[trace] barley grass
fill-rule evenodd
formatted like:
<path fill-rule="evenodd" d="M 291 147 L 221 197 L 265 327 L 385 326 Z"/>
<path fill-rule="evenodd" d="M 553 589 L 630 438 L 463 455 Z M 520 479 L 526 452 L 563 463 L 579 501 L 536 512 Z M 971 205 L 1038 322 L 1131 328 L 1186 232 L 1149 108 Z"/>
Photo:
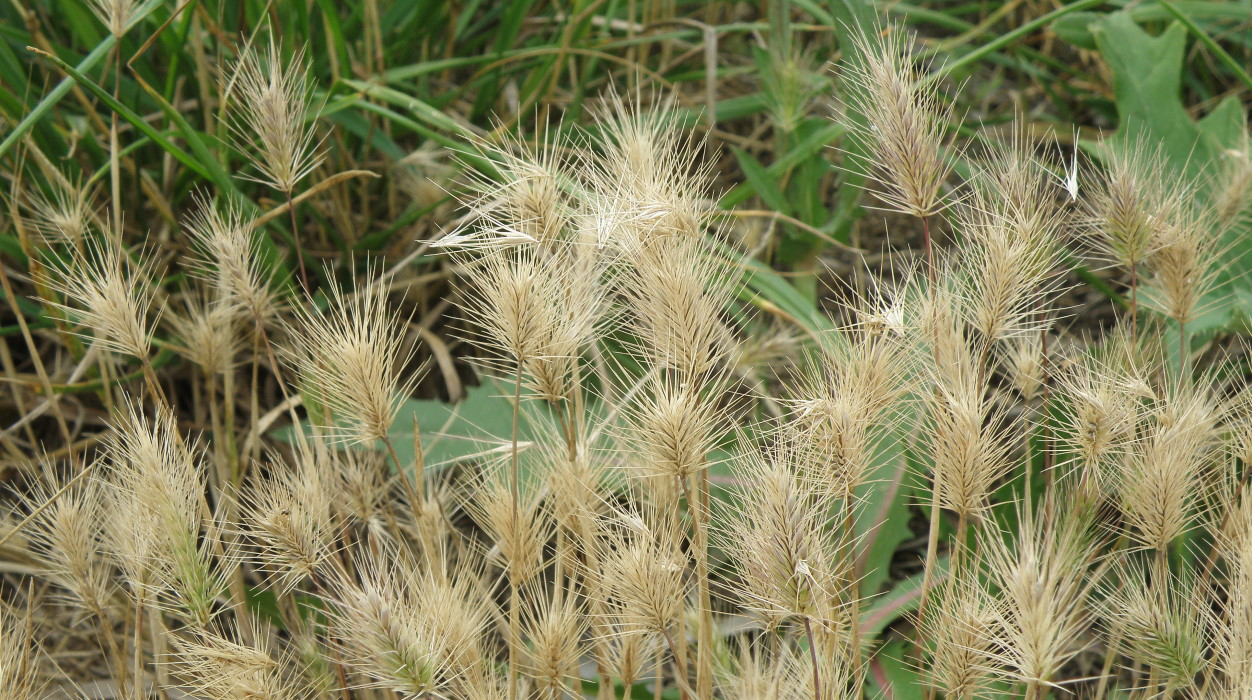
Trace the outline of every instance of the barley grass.
<path fill-rule="evenodd" d="M 238 700 L 522 698 L 864 698 L 918 691 L 929 697 L 1247 698 L 1252 691 L 1252 507 L 1245 484 L 1252 432 L 1243 365 L 1190 335 L 1223 282 L 1224 234 L 1247 208 L 1246 162 L 1233 155 L 1217 198 L 1169 170 L 1152 144 L 1118 144 L 1098 166 L 1028 135 L 1023 116 L 996 140 L 966 144 L 948 98 L 912 58 L 908 33 L 886 26 L 861 38 L 862 63 L 841 78 L 856 87 L 851 130 L 878 203 L 917 222 L 925 262 L 868 270 L 872 286 L 830 295 L 821 330 L 790 328 L 798 319 L 745 286 L 754 253 L 711 205 L 712 138 L 685 132 L 675 99 L 637 90 L 594 97 L 590 132 L 543 126 L 532 140 L 481 133 L 460 156 L 477 173 L 456 184 L 463 216 L 412 254 L 437 259 L 464 359 L 506 416 L 466 415 L 466 422 L 509 426 L 473 432 L 473 455 L 430 463 L 450 426 L 409 426 L 405 407 L 435 363 L 458 366 L 412 300 L 412 272 L 379 256 L 346 273 L 312 263 L 326 245 L 301 232 L 338 197 L 307 183 L 342 171 L 333 104 L 318 97 L 303 54 L 259 33 L 214 75 L 222 135 L 250 164 L 233 179 L 270 189 L 287 213 L 298 273 L 276 266 L 257 203 L 189 171 L 182 187 L 199 193 L 158 232 L 185 252 L 172 258 L 126 235 L 119 222 L 119 129 L 110 125 L 112 196 L 65 173 L 44 186 L 14 178 L 13 216 L 43 239 L 22 288 L 52 319 L 30 344 L 96 373 L 100 400 L 62 416 L 88 444 L 36 447 L 34 428 L 3 446 L 24 464 L 1 503 L 0 698 L 42 698 L 45 689 L 106 680 L 125 698 L 189 696 Z M 1081 255 L 1124 272 L 1127 307 L 1106 329 L 1068 332 L 1078 293 L 1070 262 Z M 774 108 L 787 131 L 815 99 L 799 74 L 808 54 L 774 53 Z M 123 35 L 139 6 L 99 1 L 92 6 L 112 34 Z M 174 356 L 194 371 L 175 376 Z"/>

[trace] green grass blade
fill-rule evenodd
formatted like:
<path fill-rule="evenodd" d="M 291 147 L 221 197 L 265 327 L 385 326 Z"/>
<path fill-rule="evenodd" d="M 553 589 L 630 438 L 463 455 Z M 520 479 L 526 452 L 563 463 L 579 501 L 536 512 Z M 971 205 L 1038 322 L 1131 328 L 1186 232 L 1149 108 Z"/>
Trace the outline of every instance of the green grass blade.
<path fill-rule="evenodd" d="M 19 140 L 70 91 L 75 79 L 67 76 L 56 87 L 35 106 L 24 119 L 13 128 L 0 144 L 0 159 Z M 111 34 L 80 61 L 76 69 L 70 69 L 79 75 L 95 66 L 107 56 L 116 43 L 116 39 Z M 60 60 L 52 57 L 56 62 Z"/>

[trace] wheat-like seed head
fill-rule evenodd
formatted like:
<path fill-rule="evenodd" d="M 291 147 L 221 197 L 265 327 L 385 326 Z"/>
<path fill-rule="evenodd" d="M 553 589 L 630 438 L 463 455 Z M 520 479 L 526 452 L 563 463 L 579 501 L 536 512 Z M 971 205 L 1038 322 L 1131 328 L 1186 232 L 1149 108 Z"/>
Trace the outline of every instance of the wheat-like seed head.
<path fill-rule="evenodd" d="M 1183 178 L 1177 176 L 1169 167 L 1159 146 L 1152 150 L 1146 143 L 1106 143 L 1107 171 L 1097 181 L 1090 197 L 1085 199 L 1084 224 L 1090 235 L 1097 254 L 1109 262 L 1131 271 L 1142 264 L 1154 250 L 1159 228 L 1185 199 L 1193 195 Z"/>
<path fill-rule="evenodd" d="M 219 208 L 207 196 L 195 195 L 196 211 L 186 221 L 183 228 L 199 254 L 190 261 L 192 273 L 211 283 L 217 295 L 217 302 L 231 308 L 238 306 L 262 323 L 267 322 L 279 311 L 277 298 L 270 286 L 270 277 L 262 268 L 258 239 L 253 235 L 251 224 L 243 208 L 238 202 L 228 201 Z"/>
<path fill-rule="evenodd" d="M 865 155 L 856 157 L 878 188 L 874 192 L 889 208 L 919 217 L 928 217 L 948 207 L 940 191 L 952 168 L 943 152 L 952 142 L 945 132 L 952 121 L 951 109 L 943 106 L 933 84 L 922 77 L 923 69 L 912 64 L 908 56 L 910 38 L 900 31 L 890 29 L 882 32 L 862 32 L 856 37 L 855 52 L 858 59 L 843 77 L 848 84 L 848 111 L 861 114 L 865 120 L 849 120 L 849 130 Z"/>
<path fill-rule="evenodd" d="M 647 387 L 627 409 L 623 418 L 623 440 L 637 457 L 630 465 L 642 478 L 652 481 L 674 483 L 686 479 L 708 465 L 708 455 L 725 434 L 729 421 L 725 411 L 718 406 L 719 392 L 715 386 L 712 390 L 700 391 L 698 387 L 653 372 Z"/>
<path fill-rule="evenodd" d="M 509 462 L 505 459 L 501 459 L 486 468 L 461 495 L 461 505 L 488 534 L 491 542 L 489 558 L 498 558 L 511 585 L 520 586 L 536 577 L 543 569 L 545 562 L 544 547 L 551 535 L 551 527 L 539 485 L 543 476 L 539 473 L 521 476 L 515 502 Z M 526 456 L 526 466 L 540 466 Z"/>
<path fill-rule="evenodd" d="M 111 519 L 108 531 L 113 552 L 130 578 L 134 595 L 144 597 L 157 594 L 177 612 L 201 628 L 215 616 L 215 601 L 225 588 L 223 574 L 213 563 L 211 533 L 203 533 L 205 474 L 198 448 L 188 445 L 178 431 L 176 419 L 168 408 L 158 408 L 151 417 L 129 403 L 117 417 L 106 442 Z"/>
<path fill-rule="evenodd" d="M 356 450 L 330 452 L 328 467 L 332 473 L 330 498 L 337 512 L 350 522 L 361 523 L 373 529 L 380 527 L 389 494 L 387 479 L 389 467 L 384 459 L 378 453 Z"/>
<path fill-rule="evenodd" d="M 1252 215 L 1252 141 L 1245 136 L 1241 148 L 1229 149 L 1222 154 L 1222 159 L 1216 178 L 1217 193 L 1214 203 L 1217 221 L 1221 230 L 1230 230 L 1239 225 L 1247 223 Z"/>
<path fill-rule="evenodd" d="M 443 576 L 424 573 L 404 568 L 385 555 L 358 562 L 359 581 L 339 580 L 330 596 L 330 616 L 345 661 L 373 681 L 373 685 L 418 697 L 433 693 L 456 693 L 483 661 L 480 638 L 484 631 L 486 619 L 481 600 L 482 592 Z"/>
<path fill-rule="evenodd" d="M 1042 344 L 1038 333 L 1028 335 L 1018 335 L 1007 343 L 998 346 L 998 363 L 1006 368 L 1011 386 L 1024 401 L 1031 402 L 1042 393 L 1045 383 L 1049 378 L 1049 373 L 1046 367 Z"/>
<path fill-rule="evenodd" d="M 238 307 L 219 301 L 208 300 L 204 290 L 198 289 L 188 293 L 184 301 L 185 309 L 183 313 L 169 312 L 168 319 L 178 343 L 174 349 L 199 367 L 206 374 L 223 374 L 235 366 L 244 343 L 241 331 L 242 321 Z"/>
<path fill-rule="evenodd" d="M 628 322 L 638 338 L 639 345 L 634 351 L 657 367 L 674 369 L 683 381 L 699 385 L 703 376 L 724 366 L 736 344 L 723 317 L 735 288 L 735 280 L 725 265 L 707 252 L 707 246 L 695 239 L 661 238 L 641 246 L 628 256 L 630 272 L 623 275 L 620 282 L 628 311 Z"/>
<path fill-rule="evenodd" d="M 321 407 L 330 411 L 332 420 L 323 426 L 332 441 L 352 444 L 369 443 L 386 437 L 402 402 L 411 392 L 416 376 L 404 377 L 403 373 L 416 348 L 406 343 L 406 323 L 394 315 L 388 305 L 388 288 L 379 282 L 348 293 L 332 282 L 326 311 L 300 306 L 293 320 L 286 322 L 287 344 L 281 348 L 283 355 L 297 372 L 302 390 Z"/>
<path fill-rule="evenodd" d="M 862 328 L 860 337 L 844 348 L 808 358 L 804 377 L 793 391 L 790 419 L 784 425 L 785 440 L 793 441 L 805 466 L 806 476 L 838 498 L 845 498 L 863 483 L 878 451 L 903 418 L 901 404 L 913 376 L 913 358 L 910 350 L 892 334 L 881 334 L 870 328 Z"/>
<path fill-rule="evenodd" d="M 246 154 L 259 172 L 257 176 L 249 178 L 289 195 L 300 181 L 319 166 L 323 157 L 316 135 L 316 121 L 319 109 L 312 106 L 312 91 L 302 49 L 289 59 L 285 59 L 274 38 L 270 37 L 267 51 L 252 46 L 240 56 L 225 92 L 237 90 L 239 103 L 232 115 L 231 128 L 238 149 Z"/>
<path fill-rule="evenodd" d="M 820 627 L 834 624 L 843 616 L 839 601 L 840 588 L 848 583 L 839 580 L 837 567 L 840 554 L 830 526 L 836 503 L 825 488 L 815 488 L 815 484 L 797 473 L 795 448 L 782 445 L 768 452 L 746 451 L 732 462 L 740 484 L 738 507 L 726 507 L 715 525 L 714 536 L 726 550 L 734 553 L 739 562 L 740 592 L 746 607 L 770 626 L 809 617 Z"/>
<path fill-rule="evenodd" d="M 477 156 L 491 164 L 498 177 L 471 174 L 471 197 L 467 204 L 472 214 L 462 225 L 432 245 L 463 251 L 495 252 L 518 245 L 547 248 L 574 241 L 574 220 L 579 202 L 578 179 L 573 171 L 569 151 L 571 145 L 558 128 L 545 127 L 532 145 L 506 136 L 501 142 L 476 141 L 474 145 Z"/>
<path fill-rule="evenodd" d="M 1204 304 L 1206 296 L 1215 288 L 1220 267 L 1214 264 L 1218 257 L 1218 224 L 1214 211 L 1207 205 L 1189 198 L 1170 211 L 1162 213 L 1153 241 L 1153 249 L 1146 262 L 1150 275 L 1146 281 L 1144 304 L 1181 324 L 1190 323 L 1206 310 Z"/>
<path fill-rule="evenodd" d="M 564 320 L 560 311 L 565 289 L 558 270 L 547 268 L 538 251 L 522 247 L 514 252 L 505 251 L 488 254 L 467 270 L 474 289 L 468 300 L 468 314 L 482 328 L 481 343 L 513 363 L 525 362 L 530 359 L 556 357 L 548 352 L 550 342 L 557 337 Z"/>
<path fill-rule="evenodd" d="M 524 671 L 534 682 L 535 686 L 550 697 L 560 697 L 566 691 L 569 681 L 579 677 L 578 669 L 585 651 L 583 642 L 587 629 L 587 617 L 571 593 L 564 595 L 559 602 L 548 599 L 541 586 L 528 587 L 526 600 L 537 601 L 523 609 L 523 635 L 527 641 Z"/>
<path fill-rule="evenodd" d="M 1087 514 L 1061 505 L 1069 502 L 1064 495 L 1054 495 L 1051 522 L 1035 517 L 1028 504 L 1019 507 L 1017 536 L 1006 537 L 991 527 L 984 528 L 981 544 L 992 579 L 999 590 L 998 604 L 993 608 L 991 660 L 996 672 L 1018 682 L 1052 685 L 1061 669 L 1082 648 L 1078 641 L 1091 625 L 1091 615 L 1088 600 L 1101 569 L 1095 563 L 1097 542 L 1091 534 Z"/>
<path fill-rule="evenodd" d="M 1094 357 L 1085 357 L 1074 363 L 1058 375 L 1060 394 L 1067 405 L 1067 410 L 1061 412 L 1060 439 L 1075 456 L 1075 468 L 1081 470 L 1084 479 L 1105 488 L 1111 487 L 1108 480 L 1115 466 L 1120 463 L 1135 437 L 1141 411 L 1139 403 L 1145 398 L 1141 392 L 1148 385 L 1136 374 L 1128 374 L 1115 365 L 1101 361 Z"/>
<path fill-rule="evenodd" d="M 988 506 L 992 486 L 1008 473 L 1012 466 L 1010 458 L 1015 427 L 1003 408 L 997 408 L 988 397 L 985 378 L 980 381 L 972 351 L 964 341 L 958 341 L 968 355 L 952 367 L 936 372 L 934 391 L 926 396 L 929 420 L 924 434 L 932 466 L 935 495 L 940 505 L 964 516 L 980 517 Z"/>
<path fill-rule="evenodd" d="M 1126 652 L 1132 660 L 1152 670 L 1164 685 L 1166 694 L 1189 691 L 1208 664 L 1207 652 L 1213 646 L 1212 631 L 1217 622 L 1208 606 L 1206 591 L 1197 583 L 1172 573 L 1157 558 L 1149 565 L 1128 557 L 1114 566 L 1113 577 L 1119 584 L 1110 587 L 1110 596 L 1100 605 L 1103 616 L 1124 641 Z"/>
<path fill-rule="evenodd" d="M 297 452 L 294 466 L 285 465 L 280 459 L 273 459 L 267 476 L 258 479 L 244 493 L 242 499 L 241 522 L 245 524 L 245 535 L 257 546 L 256 569 L 269 577 L 269 584 L 282 593 L 290 593 L 296 586 L 314 576 L 324 567 L 328 556 L 332 556 L 337 534 L 331 510 L 332 494 L 339 492 L 330 466 L 314 455 Z"/>
<path fill-rule="evenodd" d="M 53 305 L 62 310 L 76 323 L 86 326 L 90 334 L 81 334 L 108 350 L 143 358 L 149 355 L 153 326 L 149 324 L 148 315 L 153 299 L 149 278 L 152 262 L 140 253 L 138 263 L 133 262 L 122 248 L 116 236 L 86 237 L 83 249 L 74 249 L 69 262 L 53 264 L 54 272 L 40 281 L 66 299 L 65 303 L 53 301 Z"/>
<path fill-rule="evenodd" d="M 94 191 L 81 183 L 53 181 L 48 193 L 36 188 L 31 188 L 25 202 L 33 215 L 34 227 L 48 243 L 64 242 L 78 249 L 89 234 L 91 220 L 94 215 Z"/>
<path fill-rule="evenodd" d="M 173 670 L 182 680 L 182 687 L 199 697 L 209 700 L 299 700 L 303 695 L 285 673 L 283 659 L 277 659 L 263 647 L 245 642 L 247 638 L 262 639 L 261 630 L 254 628 L 246 638 L 237 632 L 226 632 L 216 629 L 204 630 L 193 636 L 170 635 L 174 652 Z"/>
<path fill-rule="evenodd" d="M 594 239 L 602 246 L 610 246 L 628 256 L 635 250 L 667 237 L 690 237 L 699 234 L 707 217 L 704 204 L 710 164 L 699 156 L 699 145 L 672 124 L 670 115 L 675 105 L 672 97 L 663 99 L 651 112 L 629 107 L 616 93 L 610 92 L 600 115 L 606 127 L 602 156 L 587 156 L 593 168 L 590 177 L 590 220 Z"/>
<path fill-rule="evenodd" d="M 1061 259 L 1061 232 L 1066 222 L 1066 213 L 1060 206 L 1052 186 L 1050 174 L 1026 152 L 1025 138 L 1020 127 L 1015 127 L 1009 144 L 991 148 L 972 179 L 968 195 L 957 211 L 957 227 L 962 233 L 960 256 L 963 285 L 962 293 L 967 299 L 970 325 L 991 343 L 1021 335 L 1037 335 L 1043 318 L 1037 318 L 1036 313 L 1056 291 L 1058 270 Z"/>
<path fill-rule="evenodd" d="M 121 37 L 125 32 L 129 24 L 133 21 L 141 7 L 147 3 L 134 0 L 90 0 L 89 7 L 101 23 L 116 37 Z"/>
<path fill-rule="evenodd" d="M 631 512 L 618 512 L 603 519 L 600 524 L 601 534 L 598 542 L 601 549 L 597 556 L 601 566 L 599 578 L 602 583 L 605 599 L 615 603 L 613 610 L 621 624 L 645 630 L 653 634 L 665 636 L 677 619 L 687 596 L 688 586 L 685 576 L 688 560 L 681 547 L 681 537 L 679 527 L 670 516 L 663 515 L 646 505 L 647 517 Z"/>
<path fill-rule="evenodd" d="M 1141 440 L 1134 444 L 1118 475 L 1118 487 L 1127 523 L 1132 529 L 1131 536 L 1144 548 L 1163 549 L 1192 526 L 1196 516 L 1193 506 L 1199 502 L 1208 486 L 1207 476 L 1216 446 L 1216 431 L 1220 416 L 1207 387 L 1188 381 L 1184 383 L 1172 383 L 1151 411 Z"/>
<path fill-rule="evenodd" d="M 990 697 L 992 676 L 990 656 L 993 642 L 994 598 L 977 583 L 977 569 L 970 568 L 952 573 L 938 586 L 933 599 L 934 611 L 922 619 L 922 636 L 931 643 L 929 665 L 923 668 L 926 683 L 953 698 L 973 698 Z"/>
<path fill-rule="evenodd" d="M 31 548 L 44 568 L 44 575 L 67 591 L 71 600 L 90 613 L 103 614 L 111 608 L 117 590 L 113 581 L 113 571 L 104 555 L 103 545 L 105 514 L 105 495 L 98 480 L 84 479 L 73 485 L 54 499 L 54 495 L 68 485 L 55 475 L 52 462 L 40 460 L 44 477 L 36 482 L 33 489 L 22 498 L 30 510 L 48 505 L 31 524 L 28 533 Z"/>
<path fill-rule="evenodd" d="M 0 606 L 0 690 L 5 700 L 35 700 L 44 697 L 44 683 L 39 678 L 39 669 L 35 663 L 36 655 L 35 643 L 30 634 L 32 623 L 28 615 L 19 618 L 5 606 Z"/>

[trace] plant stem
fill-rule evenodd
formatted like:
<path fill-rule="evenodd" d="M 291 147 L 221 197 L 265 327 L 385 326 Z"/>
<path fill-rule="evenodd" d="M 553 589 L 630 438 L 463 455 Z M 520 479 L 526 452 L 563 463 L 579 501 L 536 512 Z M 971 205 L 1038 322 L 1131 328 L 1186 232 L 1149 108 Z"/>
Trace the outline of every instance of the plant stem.
<path fill-rule="evenodd" d="M 1132 340 L 1138 341 L 1137 320 L 1137 293 L 1138 281 L 1137 264 L 1130 264 L 1131 280 L 1130 310 L 1132 333 Z"/>
<path fill-rule="evenodd" d="M 518 646 L 520 642 L 520 622 L 519 583 L 516 576 L 516 562 L 509 562 L 509 624 L 510 630 L 508 679 L 510 700 L 518 700 Z M 525 357 L 518 355 L 514 392 L 511 437 L 511 458 L 510 469 L 512 508 L 512 522 L 516 524 L 519 518 L 520 492 L 520 475 L 518 447 L 521 393 L 523 369 Z"/>
<path fill-rule="evenodd" d="M 927 278 L 931 293 L 933 293 L 933 289 L 936 282 L 936 272 L 934 264 L 932 248 L 932 239 L 928 215 L 920 217 L 923 228 L 925 253 L 926 257 Z"/>
<path fill-rule="evenodd" d="M 814 700 L 821 700 L 822 696 L 818 658 L 817 655 L 814 636 L 812 631 L 811 620 L 809 616 L 805 616 L 804 621 L 806 635 L 808 642 L 813 675 L 814 693 Z M 858 623 L 854 618 L 853 625 Z"/>
<path fill-rule="evenodd" d="M 932 485 L 932 498 L 930 506 L 930 516 L 926 558 L 924 569 L 921 595 L 918 608 L 916 634 L 916 647 L 919 663 L 923 662 L 923 626 L 929 595 L 933 585 L 934 567 L 936 562 L 940 520 L 940 509 L 937 485 Z"/>
<path fill-rule="evenodd" d="M 122 239 L 122 212 L 121 207 L 119 125 L 119 116 L 117 110 L 111 110 L 110 147 L 110 180 L 111 184 L 113 233 L 119 245 Z M 120 93 L 121 58 L 120 37 L 117 37 L 118 43 L 113 47 L 114 67 L 114 99 L 118 100 Z"/>
<path fill-rule="evenodd" d="M 692 477 L 696 482 L 696 503 L 693 511 L 694 543 L 700 612 L 697 655 L 696 684 L 697 698 L 712 698 L 712 662 L 713 624 L 709 575 L 708 546 L 708 501 L 709 495 L 707 465 Z"/>
<path fill-rule="evenodd" d="M 287 189 L 285 192 L 292 229 L 293 242 L 295 247 L 301 280 L 306 297 L 311 298 L 312 291 L 309 282 L 303 256 L 295 208 L 290 189 Z"/>

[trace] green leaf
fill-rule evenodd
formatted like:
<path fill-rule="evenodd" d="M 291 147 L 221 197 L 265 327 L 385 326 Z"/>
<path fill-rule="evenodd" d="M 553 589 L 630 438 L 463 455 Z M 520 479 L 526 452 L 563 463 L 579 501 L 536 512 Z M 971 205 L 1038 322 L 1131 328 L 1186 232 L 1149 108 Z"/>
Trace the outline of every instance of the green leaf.
<path fill-rule="evenodd" d="M 924 571 L 897 582 L 888 593 L 872 599 L 863 609 L 860 621 L 861 635 L 869 639 L 879 637 L 889 624 L 917 608 L 920 603 Z M 949 561 L 946 554 L 936 562 L 932 588 L 946 575 Z"/>
<path fill-rule="evenodd" d="M 390 435 L 402 464 L 411 464 L 414 458 L 413 421 L 415 416 L 420 427 L 424 458 L 427 468 L 438 468 L 466 460 L 496 450 L 506 449 L 511 441 L 513 412 L 511 389 L 488 381 L 467 390 L 464 398 L 457 403 L 429 400 L 410 399 L 402 405 Z M 519 425 L 519 441 L 531 441 L 535 435 L 536 413 L 548 413 L 545 405 L 523 398 L 522 418 Z"/>
<path fill-rule="evenodd" d="M 65 78 L 26 115 L 6 136 L 0 144 L 0 158 L 20 139 L 49 111 L 69 92 L 74 82 L 73 76 Z M 89 71 L 107 55 L 116 43 L 116 38 L 110 35 L 78 63 L 77 71 Z"/>
<path fill-rule="evenodd" d="M 755 157 L 738 147 L 733 147 L 734 154 L 747 179 L 757 194 L 769 207 L 784 214 L 790 215 L 792 208 L 779 187 L 777 182 L 760 163 Z"/>
<path fill-rule="evenodd" d="M 863 555 L 860 588 L 863 594 L 874 595 L 889 578 L 889 565 L 893 554 L 900 544 L 912 536 L 909 525 L 912 488 L 908 475 L 908 464 L 905 453 L 907 435 L 893 435 L 875 456 L 876 466 L 868 482 L 857 490 L 858 501 L 862 504 L 857 513 L 856 530 L 861 540 L 868 548 Z"/>
<path fill-rule="evenodd" d="M 1086 12 L 1078 12 L 1057 19 L 1051 26 L 1051 30 L 1059 37 L 1065 41 L 1077 47 L 1088 50 L 1097 50 L 1096 40 L 1092 29 L 1093 25 L 1104 17 L 1102 13 Z"/>
<path fill-rule="evenodd" d="M 922 700 L 925 694 L 920 676 L 915 669 L 915 665 L 910 659 L 909 643 L 897 641 L 884 646 L 871 662 L 871 678 L 878 687 L 880 696 L 894 700 Z"/>
<path fill-rule="evenodd" d="M 421 433 L 421 441 L 426 469 L 437 469 L 493 452 L 507 449 L 511 442 L 513 409 L 511 389 L 486 381 L 478 386 L 469 388 L 461 401 L 453 403 L 432 399 L 408 399 L 401 407 L 389 435 L 401 464 L 407 467 L 413 464 L 416 455 L 413 434 L 413 424 L 416 417 Z M 548 415 L 548 409 L 541 404 L 523 399 L 522 418 L 519 425 L 519 442 L 531 441 L 535 434 L 535 425 Z M 271 432 L 275 439 L 290 442 L 295 434 L 289 425 Z"/>
<path fill-rule="evenodd" d="M 1130 12 L 1114 12 L 1092 27 L 1097 44 L 1112 72 L 1119 119 L 1118 137 L 1104 142 L 1106 148 L 1119 148 L 1128 143 L 1160 143 L 1170 167 L 1197 183 L 1208 183 L 1218 171 L 1227 151 L 1243 151 L 1247 146 L 1247 118 L 1235 95 L 1227 98 L 1201 120 L 1194 120 L 1181 99 L 1187 28 L 1173 22 L 1161 35 L 1153 37 L 1138 26 Z M 1252 247 L 1248 245 L 1249 226 L 1246 220 L 1229 232 L 1223 244 L 1224 258 L 1216 263 L 1221 266 L 1216 288 L 1201 301 L 1202 316 L 1188 326 L 1188 333 L 1198 335 L 1233 328 L 1252 315 L 1252 295 L 1247 294 L 1252 282 Z M 1211 197 L 1210 189 L 1200 189 L 1200 197 Z"/>

